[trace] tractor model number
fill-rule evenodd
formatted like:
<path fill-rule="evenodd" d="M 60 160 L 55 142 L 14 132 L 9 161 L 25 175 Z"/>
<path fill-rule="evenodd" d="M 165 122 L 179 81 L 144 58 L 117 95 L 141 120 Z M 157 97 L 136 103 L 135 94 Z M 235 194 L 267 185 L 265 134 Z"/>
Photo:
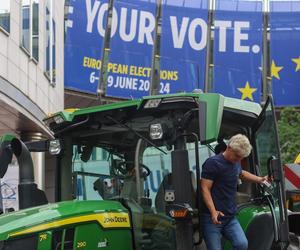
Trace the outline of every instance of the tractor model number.
<path fill-rule="evenodd" d="M 77 242 L 77 248 L 83 248 L 87 246 L 87 243 L 84 241 L 79 241 L 81 242 Z"/>
<path fill-rule="evenodd" d="M 40 235 L 39 236 L 39 241 L 41 242 L 45 240 L 47 240 L 47 234 L 42 234 Z"/>

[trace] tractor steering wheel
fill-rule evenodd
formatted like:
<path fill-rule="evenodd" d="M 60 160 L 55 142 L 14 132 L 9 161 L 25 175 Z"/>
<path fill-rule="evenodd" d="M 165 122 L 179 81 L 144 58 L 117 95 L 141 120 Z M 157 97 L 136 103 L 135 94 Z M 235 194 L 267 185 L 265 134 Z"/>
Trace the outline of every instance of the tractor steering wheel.
<path fill-rule="evenodd" d="M 122 178 L 131 171 L 126 168 L 126 164 L 133 164 L 133 162 L 131 161 L 121 161 L 113 168 L 113 172 L 116 177 L 120 177 Z M 141 177 L 145 178 L 150 175 L 151 171 L 150 172 L 150 168 L 143 164 L 140 164 L 143 170 L 141 174 Z"/>

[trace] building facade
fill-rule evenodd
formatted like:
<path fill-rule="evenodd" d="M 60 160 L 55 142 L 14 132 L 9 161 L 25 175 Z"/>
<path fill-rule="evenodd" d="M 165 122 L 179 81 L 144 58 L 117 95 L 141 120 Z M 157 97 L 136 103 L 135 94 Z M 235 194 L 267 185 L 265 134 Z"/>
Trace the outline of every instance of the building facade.
<path fill-rule="evenodd" d="M 0 3 L 0 135 L 7 133 L 11 133 L 16 135 L 25 141 L 39 139 L 45 137 L 51 137 L 51 133 L 45 126 L 42 121 L 48 114 L 62 110 L 64 106 L 64 86 L 63 82 L 64 76 L 64 1 L 56 0 L 1 0 Z M 36 178 L 40 188 L 45 189 L 45 156 L 41 153 L 33 155 Z"/>

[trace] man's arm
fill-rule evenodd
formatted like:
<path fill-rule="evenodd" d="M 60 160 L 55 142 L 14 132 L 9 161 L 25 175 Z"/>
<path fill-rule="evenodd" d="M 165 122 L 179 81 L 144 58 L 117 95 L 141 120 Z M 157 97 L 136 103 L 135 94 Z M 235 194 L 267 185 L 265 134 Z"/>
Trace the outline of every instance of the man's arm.
<path fill-rule="evenodd" d="M 240 178 L 243 180 L 250 182 L 261 184 L 263 184 L 263 182 L 268 180 L 268 177 L 266 176 L 263 177 L 254 175 L 247 171 L 243 170 L 242 171 L 240 175 Z"/>
<path fill-rule="evenodd" d="M 223 216 L 225 215 L 221 212 L 216 210 L 216 209 L 213 202 L 211 194 L 211 190 L 213 183 L 213 181 L 211 180 L 202 178 L 201 181 L 201 186 L 203 198 L 205 204 L 210 212 L 212 219 L 213 223 L 216 224 L 220 224 L 222 223 L 218 220 L 218 216 Z"/>

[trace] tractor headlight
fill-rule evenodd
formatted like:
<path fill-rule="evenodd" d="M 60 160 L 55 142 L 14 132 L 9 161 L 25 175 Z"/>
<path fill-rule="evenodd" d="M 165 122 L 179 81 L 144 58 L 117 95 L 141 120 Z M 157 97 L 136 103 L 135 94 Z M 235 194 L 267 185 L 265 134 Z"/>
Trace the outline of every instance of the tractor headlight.
<path fill-rule="evenodd" d="M 56 124 L 60 124 L 64 122 L 64 120 L 62 116 L 58 115 L 54 116 L 53 118 L 56 123 Z"/>
<path fill-rule="evenodd" d="M 49 153 L 52 155 L 58 155 L 61 151 L 61 145 L 59 140 L 57 139 L 55 140 L 51 140 L 49 143 Z"/>
<path fill-rule="evenodd" d="M 151 124 L 150 127 L 150 138 L 153 140 L 162 139 L 163 135 L 163 130 L 162 125 L 158 123 L 159 124 Z"/>
<path fill-rule="evenodd" d="M 48 118 L 44 119 L 44 121 L 46 125 L 47 126 L 49 127 L 51 123 L 60 124 L 66 121 L 65 120 L 60 114 L 56 114 L 58 115 L 50 116 Z"/>

